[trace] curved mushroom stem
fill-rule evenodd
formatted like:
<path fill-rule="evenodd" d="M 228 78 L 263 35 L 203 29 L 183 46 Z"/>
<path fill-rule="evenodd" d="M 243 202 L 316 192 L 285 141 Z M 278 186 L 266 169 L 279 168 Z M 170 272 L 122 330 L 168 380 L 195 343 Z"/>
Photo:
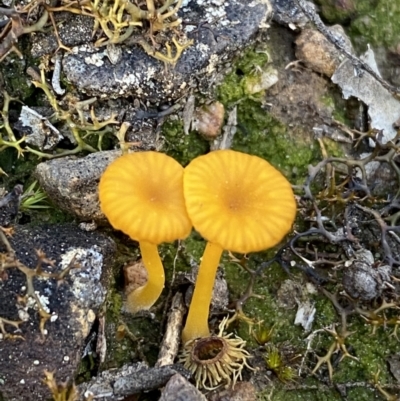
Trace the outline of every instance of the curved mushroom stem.
<path fill-rule="evenodd" d="M 126 304 L 126 309 L 128 312 L 135 313 L 141 310 L 147 310 L 157 301 L 164 287 L 165 281 L 164 269 L 158 253 L 157 245 L 145 241 L 141 241 L 139 244 L 143 261 L 144 264 L 148 273 L 148 279 L 145 285 L 138 288 L 129 294 L 128 293 Z"/>
<path fill-rule="evenodd" d="M 215 278 L 221 255 L 223 251 L 222 247 L 216 244 L 208 242 L 202 258 L 197 277 L 195 287 L 188 314 L 185 326 L 182 333 L 182 339 L 184 343 L 190 340 L 201 337 L 208 337 L 210 333 L 208 325 L 209 309 L 211 301 Z"/>

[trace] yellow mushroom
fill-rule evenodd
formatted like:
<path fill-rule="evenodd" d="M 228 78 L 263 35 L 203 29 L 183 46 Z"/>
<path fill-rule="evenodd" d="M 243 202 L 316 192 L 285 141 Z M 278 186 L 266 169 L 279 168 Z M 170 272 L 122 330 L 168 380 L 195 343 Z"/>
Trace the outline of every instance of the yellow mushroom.
<path fill-rule="evenodd" d="M 157 249 L 157 244 L 187 237 L 191 230 L 191 223 L 186 212 L 183 194 L 183 167 L 171 157 L 161 153 L 149 151 L 123 155 L 108 166 L 101 178 L 99 186 L 99 194 L 101 209 L 113 227 L 124 232 L 139 243 L 141 253 L 144 264 L 148 272 L 148 279 L 146 284 L 130 293 L 127 298 L 126 309 L 132 313 L 145 309 L 149 309 L 156 301 L 162 292 L 165 281 L 164 270 Z"/>
<path fill-rule="evenodd" d="M 194 227 L 208 242 L 201 262 L 185 327 L 182 336 L 184 342 L 209 335 L 208 321 L 209 309 L 215 276 L 223 249 L 240 253 L 255 252 L 270 248 L 279 243 L 291 228 L 296 212 L 296 205 L 291 185 L 283 175 L 266 161 L 258 157 L 230 150 L 219 150 L 194 159 L 184 170 L 184 194 L 187 211 Z"/>

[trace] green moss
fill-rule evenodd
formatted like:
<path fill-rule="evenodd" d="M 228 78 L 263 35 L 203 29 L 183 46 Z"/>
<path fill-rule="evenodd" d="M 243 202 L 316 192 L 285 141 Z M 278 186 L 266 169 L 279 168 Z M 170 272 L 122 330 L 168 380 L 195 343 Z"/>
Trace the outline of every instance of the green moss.
<path fill-rule="evenodd" d="M 235 135 L 232 148 L 239 151 L 250 154 L 254 154 L 267 160 L 278 169 L 294 184 L 303 182 L 307 174 L 308 165 L 320 157 L 319 148 L 315 143 L 311 142 L 302 132 L 290 133 L 288 128 L 263 109 L 260 103 L 248 99 L 238 104 L 238 133 Z"/>
<path fill-rule="evenodd" d="M 366 50 L 367 44 L 374 46 L 380 46 L 389 47 L 397 45 L 400 34 L 400 26 L 398 22 L 400 18 L 400 4 L 398 1 L 386 0 L 381 0 L 377 2 L 371 2 L 367 0 L 357 1 L 357 9 L 358 15 L 356 19 L 352 21 L 349 31 L 353 43 L 357 46 L 360 51 Z"/>
<path fill-rule="evenodd" d="M 171 243 L 166 243 L 162 244 L 158 247 L 161 258 L 165 267 L 166 281 L 167 285 L 171 280 L 174 270 L 175 273 L 184 272 L 190 272 L 194 261 L 199 262 L 204 252 L 204 249 L 206 245 L 206 241 L 197 233 L 193 231 L 188 238 L 181 242 L 179 250 L 178 247 L 178 241 Z"/>
<path fill-rule="evenodd" d="M 170 119 L 163 124 L 162 132 L 165 139 L 165 143 L 163 149 L 167 154 L 175 159 L 185 166 L 194 158 L 207 152 L 209 147 L 208 142 L 192 131 L 187 135 L 184 134 L 182 121 L 178 121 Z"/>
<path fill-rule="evenodd" d="M 236 102 L 246 96 L 245 95 L 244 90 L 241 84 L 243 77 L 235 72 L 232 72 L 226 76 L 223 82 L 218 89 L 218 97 L 221 102 L 226 105 Z"/>
<path fill-rule="evenodd" d="M 0 76 L 2 75 L 5 85 L 4 89 L 8 92 L 10 96 L 17 97 L 20 101 L 24 101 L 30 97 L 34 91 L 34 86 L 29 82 L 31 81 L 27 78 L 26 69 L 28 64 L 26 59 L 19 59 L 16 55 L 12 55 L 7 57 L 7 62 L 0 63 Z M 16 104 L 14 102 L 13 107 L 15 108 Z M 18 110 L 22 107 L 18 105 Z"/>
<path fill-rule="evenodd" d="M 344 153 L 343 147 L 340 143 L 331 139 L 325 137 L 323 140 L 327 154 L 331 157 L 344 157 L 345 155 L 345 151 Z"/>
<path fill-rule="evenodd" d="M 283 280 L 288 278 L 287 273 L 277 264 L 273 264 L 265 270 L 263 275 L 257 278 L 253 290 L 256 297 L 249 298 L 245 303 L 243 309 L 246 317 L 253 319 L 254 323 L 262 321 L 265 327 L 270 328 L 274 326 L 272 342 L 276 343 L 280 343 L 286 340 L 300 339 L 302 335 L 302 329 L 293 325 L 293 323 L 296 311 L 279 307 L 277 303 L 277 292 Z M 231 263 L 227 254 L 224 254 L 222 261 L 229 290 L 231 302 L 238 300 L 246 291 L 250 278 L 249 273 L 243 268 L 235 263 Z M 271 251 L 251 254 L 246 266 L 252 270 L 257 269 L 262 263 L 270 259 L 276 250 L 269 250 Z M 255 347 L 256 343 L 253 335 L 249 331 L 249 326 L 247 322 L 239 319 L 235 328 L 238 335 L 248 342 L 248 346 Z M 298 346 L 297 340 L 294 341 L 293 346 Z"/>
<path fill-rule="evenodd" d="M 373 390 L 363 386 L 364 387 L 359 387 L 351 388 L 348 390 L 346 399 L 350 401 L 372 401 L 377 399 L 376 393 L 377 392 Z"/>
<path fill-rule="evenodd" d="M 282 388 L 278 387 L 273 390 L 265 391 L 265 394 L 258 395 L 258 401 L 285 401 L 289 400 L 294 401 L 338 401 L 343 399 L 338 392 L 333 389 L 330 389 L 326 387 L 320 386 L 315 382 L 316 389 L 308 390 L 307 389 L 299 391 L 299 390 L 292 391 Z M 271 394 L 269 397 L 269 392 Z"/>
<path fill-rule="evenodd" d="M 123 313 L 123 298 L 122 291 L 114 283 L 109 290 L 106 303 L 106 320 L 107 352 L 106 360 L 101 367 L 102 370 L 121 366 L 126 363 L 134 362 L 142 360 L 142 355 L 150 364 L 154 364 L 157 358 L 158 350 L 158 345 L 161 339 L 160 334 L 159 319 L 152 319 L 145 317 L 140 317 L 129 314 Z M 125 329 L 121 329 L 124 325 L 129 329 L 129 334 Z M 147 340 L 143 341 L 144 337 Z"/>
<path fill-rule="evenodd" d="M 327 327 L 333 323 L 337 322 L 338 318 L 335 309 L 330 300 L 324 297 L 321 297 L 321 294 L 314 297 L 316 312 L 314 323 L 314 327 Z"/>
<path fill-rule="evenodd" d="M 294 401 L 338 401 L 343 400 L 343 398 L 338 391 L 327 386 L 323 386 L 316 382 L 315 381 L 313 389 L 291 390 L 286 389 L 281 386 L 276 387 L 272 390 L 267 390 L 258 396 L 258 401 L 285 401 L 289 400 Z M 373 390 L 364 386 L 358 387 L 350 387 L 346 392 L 346 400 L 351 401 L 371 401 L 381 399 L 376 397 L 376 392 Z"/>
<path fill-rule="evenodd" d="M 257 52 L 250 48 L 246 53 L 244 53 L 236 63 L 233 71 L 226 76 L 223 83 L 218 87 L 217 92 L 219 100 L 226 106 L 228 106 L 246 97 L 245 87 L 246 89 L 246 80 L 255 78 L 256 71 L 257 67 L 262 68 L 269 60 L 268 52 Z"/>

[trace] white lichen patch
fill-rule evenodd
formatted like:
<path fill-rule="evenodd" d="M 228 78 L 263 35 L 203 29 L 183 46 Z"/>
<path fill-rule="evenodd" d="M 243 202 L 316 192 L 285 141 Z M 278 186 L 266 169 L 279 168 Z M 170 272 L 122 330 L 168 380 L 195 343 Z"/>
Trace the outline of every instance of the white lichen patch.
<path fill-rule="evenodd" d="M 150 66 L 147 70 L 146 75 L 146 79 L 149 80 L 153 78 L 155 76 L 156 72 L 156 68 Z"/>
<path fill-rule="evenodd" d="M 50 313 L 50 310 L 48 306 L 50 301 L 48 297 L 41 294 L 40 293 L 39 291 L 35 291 L 35 295 L 36 295 L 39 301 L 42 308 L 46 313 Z M 24 309 L 26 311 L 30 309 L 33 309 L 38 310 L 39 307 L 35 298 L 31 296 L 29 296 L 27 300 L 26 305 Z"/>
<path fill-rule="evenodd" d="M 41 150 L 51 150 L 64 138 L 56 128 L 44 117 L 34 110 L 26 106 L 22 106 L 21 112 L 19 118 L 19 120 L 23 126 L 30 129 L 30 133 L 26 137 L 26 143 L 36 146 Z"/>
<path fill-rule="evenodd" d="M 271 19 L 273 12 L 273 8 L 271 3 L 270 0 L 253 0 L 247 5 L 250 7 L 254 7 L 260 4 L 262 4 L 266 6 L 266 12 L 264 17 L 261 21 L 259 25 L 260 30 L 261 29 L 265 29 L 270 27 L 269 22 Z"/>
<path fill-rule="evenodd" d="M 211 2 L 208 0 L 197 0 L 197 4 L 200 6 L 204 6 L 204 18 L 207 23 L 212 23 L 218 21 L 218 25 L 224 26 L 229 25 L 231 21 L 226 18 L 227 14 L 225 8 L 225 0 L 212 0 Z"/>
<path fill-rule="evenodd" d="M 203 43 L 199 43 L 196 47 L 203 55 L 207 55 L 210 49 L 208 45 Z"/>
<path fill-rule="evenodd" d="M 313 302 L 307 300 L 303 302 L 299 302 L 298 308 L 295 319 L 294 324 L 303 326 L 303 327 L 306 332 L 310 331 L 315 317 L 316 309 Z"/>
<path fill-rule="evenodd" d="M 18 316 L 19 320 L 21 320 L 25 322 L 28 321 L 30 317 L 28 312 L 23 309 L 19 309 L 18 312 Z"/>
<path fill-rule="evenodd" d="M 106 292 L 100 282 L 103 264 L 103 256 L 98 246 L 94 246 L 90 248 L 73 248 L 69 250 L 62 256 L 61 265 L 62 269 L 66 269 L 73 263 L 76 267 L 71 269 L 70 274 L 73 284 L 72 282 L 71 290 L 81 306 L 85 308 L 98 308 L 104 301 Z"/>
<path fill-rule="evenodd" d="M 140 82 L 140 78 L 136 75 L 134 73 L 126 72 L 122 77 L 122 78 L 115 77 L 115 81 L 122 84 L 121 87 L 121 94 L 126 92 L 125 91 L 130 87 L 138 87 Z"/>
<path fill-rule="evenodd" d="M 91 65 L 96 65 L 94 66 L 99 67 L 103 66 L 104 63 L 103 58 L 105 56 L 104 52 L 98 52 L 100 53 L 95 53 L 89 56 L 85 57 L 85 63 Z"/>
<path fill-rule="evenodd" d="M 218 56 L 215 54 L 214 54 L 210 56 L 210 59 L 208 64 L 206 68 L 207 73 L 210 74 L 215 70 L 219 60 Z"/>

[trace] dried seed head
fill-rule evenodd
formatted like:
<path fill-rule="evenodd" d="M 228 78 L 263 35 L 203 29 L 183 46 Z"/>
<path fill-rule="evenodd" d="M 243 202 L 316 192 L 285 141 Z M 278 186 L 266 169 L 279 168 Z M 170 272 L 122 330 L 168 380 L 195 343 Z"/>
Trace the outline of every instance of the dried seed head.
<path fill-rule="evenodd" d="M 234 386 L 236 382 L 241 376 L 242 370 L 245 366 L 252 369 L 247 362 L 250 355 L 244 348 L 246 342 L 238 337 L 232 338 L 232 333 L 225 335 L 223 333 L 227 321 L 227 317 L 220 323 L 218 335 L 191 340 L 186 343 L 180 356 L 180 361 L 192 374 L 196 383 L 196 387 L 211 390 L 216 388 L 222 384 Z"/>

